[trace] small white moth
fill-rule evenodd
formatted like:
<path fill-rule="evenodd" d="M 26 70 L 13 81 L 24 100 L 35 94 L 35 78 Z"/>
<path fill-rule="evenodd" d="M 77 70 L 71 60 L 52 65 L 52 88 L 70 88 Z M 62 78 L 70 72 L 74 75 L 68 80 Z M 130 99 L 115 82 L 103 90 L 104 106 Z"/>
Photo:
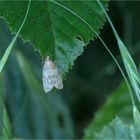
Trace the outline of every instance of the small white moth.
<path fill-rule="evenodd" d="M 49 58 L 49 56 L 48 56 L 45 61 L 43 67 L 43 86 L 45 93 L 46 93 L 52 90 L 54 87 L 58 89 L 62 89 L 63 88 L 63 84 L 62 79 L 57 67 Z"/>

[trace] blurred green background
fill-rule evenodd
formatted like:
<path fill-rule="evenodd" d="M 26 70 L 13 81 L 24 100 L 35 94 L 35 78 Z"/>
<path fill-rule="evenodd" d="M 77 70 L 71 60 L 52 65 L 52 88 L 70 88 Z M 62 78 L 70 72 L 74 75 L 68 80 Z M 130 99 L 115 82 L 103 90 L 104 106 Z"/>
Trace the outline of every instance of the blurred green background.
<path fill-rule="evenodd" d="M 91 41 L 85 49 L 84 53 L 75 61 L 74 67 L 70 70 L 64 83 L 64 89 L 61 91 L 53 90 L 51 94 L 44 94 L 42 87 L 42 64 L 41 59 L 37 51 L 34 51 L 32 47 L 27 43 L 24 43 L 20 37 L 17 41 L 15 46 L 0 77 L 0 90 L 1 98 L 3 98 L 5 103 L 10 124 L 11 133 L 13 137 L 22 139 L 29 138 L 34 138 L 38 139 L 45 138 L 81 138 L 84 136 L 85 128 L 94 122 L 93 118 L 96 116 L 96 112 L 104 106 L 104 104 L 117 89 L 119 95 L 123 91 L 118 89 L 123 81 L 122 77 L 117 67 L 108 53 L 97 38 L 95 42 Z M 119 34 L 126 44 L 134 59 L 138 68 L 140 65 L 140 54 L 140 25 L 140 1 L 109 1 L 109 14 Z M 100 34 L 103 39 L 117 58 L 122 66 L 122 63 L 116 41 L 109 24 L 106 22 Z M 13 36 L 9 31 L 5 22 L 0 18 L 0 58 L 2 57 Z M 114 101 L 118 99 L 117 106 L 113 108 L 115 113 L 117 114 L 116 108 L 121 106 L 123 101 L 128 100 L 126 104 L 122 104 L 124 108 L 128 103 L 130 108 L 131 106 L 129 94 L 126 88 L 125 89 L 126 95 L 121 102 L 117 96 L 113 101 L 112 105 L 116 105 Z M 0 134 L 2 134 L 2 112 L 0 112 L 1 117 L 0 118 Z M 94 127 L 102 127 L 103 123 L 94 123 Z M 108 111 L 108 118 L 114 114 L 110 111 Z M 125 117 L 130 113 L 132 109 L 128 109 Z M 97 115 L 103 115 L 102 113 Z"/>

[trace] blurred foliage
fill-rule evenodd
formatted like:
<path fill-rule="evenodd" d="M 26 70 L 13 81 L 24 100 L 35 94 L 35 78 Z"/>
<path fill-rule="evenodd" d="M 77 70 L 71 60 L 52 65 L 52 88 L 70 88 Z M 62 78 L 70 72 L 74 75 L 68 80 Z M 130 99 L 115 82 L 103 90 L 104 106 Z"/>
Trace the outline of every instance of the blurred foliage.
<path fill-rule="evenodd" d="M 0 94 L 3 95 L 4 101 L 11 127 L 12 136 L 20 139 L 31 138 L 37 138 L 35 139 L 44 138 L 82 138 L 87 126 L 92 127 L 91 136 L 93 136 L 94 132 L 101 131 L 103 126 L 106 125 L 117 115 L 122 118 L 121 124 L 124 126 L 123 122 L 127 124 L 132 122 L 132 108 L 129 94 L 124 83 L 122 81 L 122 77 L 118 69 L 105 49 L 103 48 L 101 43 L 97 39 L 95 42 L 91 41 L 87 48 L 85 48 L 83 55 L 78 58 L 73 68 L 68 75 L 66 81 L 64 81 L 64 89 L 59 93 L 55 90 L 50 94 L 44 95 L 42 87 L 42 63 L 38 52 L 33 51 L 33 48 L 27 43 L 25 43 L 19 38 L 13 51 L 10 56 L 2 74 L 0 76 Z M 112 20 L 120 35 L 125 41 L 137 64 L 140 68 L 139 61 L 140 57 L 139 52 L 140 38 L 139 40 L 140 22 L 139 18 L 140 8 L 140 2 L 136 1 L 132 2 L 112 1 L 109 4 L 109 13 Z M 110 27 L 107 22 L 101 32 L 101 35 L 121 64 L 120 57 L 115 39 L 113 35 Z M 12 37 L 3 20 L 0 20 L 0 58 L 2 57 Z M 2 121 L 2 111 L 0 111 L 0 135 L 2 135 L 3 128 Z M 0 109 L 3 108 L 0 99 Z"/>
<path fill-rule="evenodd" d="M 92 120 L 87 128 L 86 127 L 85 134 L 85 139 L 94 137 L 94 133 L 92 132 L 97 132 L 101 130 L 103 126 L 108 124 L 111 120 L 115 118 L 116 115 L 120 117 L 122 120 L 128 124 L 130 124 L 134 122 L 133 117 L 133 113 L 132 108 L 133 108 L 131 100 L 128 89 L 126 85 L 126 83 L 122 82 L 117 90 L 113 92 L 111 96 L 107 97 L 107 100 L 102 108 L 98 111 L 96 113 L 94 117 L 93 122 Z"/>
<path fill-rule="evenodd" d="M 139 139 L 140 137 L 140 132 L 139 125 L 132 124 L 132 125 L 125 124 L 120 118 L 116 117 L 110 124 L 103 128 L 103 129 L 100 133 L 96 133 L 94 137 L 94 139 L 100 139 L 104 140 L 111 139 L 134 139 L 132 140 Z"/>

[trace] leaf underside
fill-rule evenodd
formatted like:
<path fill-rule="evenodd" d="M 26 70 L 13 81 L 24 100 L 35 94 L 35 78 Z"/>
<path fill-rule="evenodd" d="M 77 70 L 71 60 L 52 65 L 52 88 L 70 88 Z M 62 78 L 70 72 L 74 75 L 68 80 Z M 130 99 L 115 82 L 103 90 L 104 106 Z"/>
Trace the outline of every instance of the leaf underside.
<path fill-rule="evenodd" d="M 68 70 L 73 65 L 74 61 L 78 56 L 82 54 L 84 46 L 92 39 L 94 39 L 96 36 L 86 24 L 79 18 L 73 13 L 75 13 L 88 23 L 98 34 L 100 28 L 104 25 L 105 19 L 104 14 L 95 0 L 85 1 L 67 1 L 54 1 L 58 3 L 57 4 L 51 1 L 32 1 L 27 19 L 23 28 L 20 35 L 24 41 L 29 42 L 35 47 L 35 49 L 39 51 L 44 60 L 48 55 L 53 60 L 54 60 L 60 71 L 63 77 Z M 0 14 L 8 24 L 12 33 L 16 33 L 20 26 L 22 22 L 26 12 L 28 1 L 8 1 L 0 1 Z M 103 1 L 102 3 L 106 8 L 108 1 Z"/>

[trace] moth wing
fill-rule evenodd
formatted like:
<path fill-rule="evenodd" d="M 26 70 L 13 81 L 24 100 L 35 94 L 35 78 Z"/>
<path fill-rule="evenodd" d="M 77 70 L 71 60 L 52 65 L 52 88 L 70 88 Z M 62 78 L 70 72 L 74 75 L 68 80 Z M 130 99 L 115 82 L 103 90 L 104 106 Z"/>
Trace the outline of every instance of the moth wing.
<path fill-rule="evenodd" d="M 53 89 L 53 85 L 49 82 L 48 83 L 48 78 L 44 77 L 43 78 L 43 86 L 45 93 L 46 93 L 52 90 Z"/>
<path fill-rule="evenodd" d="M 51 81 L 53 80 L 50 78 L 50 74 L 52 73 L 51 69 L 49 68 L 47 64 L 44 64 L 43 71 L 43 86 L 45 93 L 46 93 L 52 90 L 53 89 L 53 85 Z"/>
<path fill-rule="evenodd" d="M 54 87 L 58 89 L 63 89 L 63 84 L 61 76 L 58 72 L 55 80 Z"/>
<path fill-rule="evenodd" d="M 61 77 L 61 75 L 59 73 L 57 68 L 53 62 L 47 58 L 45 61 L 44 65 L 43 66 L 43 86 L 44 90 L 46 93 L 52 90 L 53 88 L 54 87 L 58 89 L 62 89 L 63 87 L 63 83 Z"/>

